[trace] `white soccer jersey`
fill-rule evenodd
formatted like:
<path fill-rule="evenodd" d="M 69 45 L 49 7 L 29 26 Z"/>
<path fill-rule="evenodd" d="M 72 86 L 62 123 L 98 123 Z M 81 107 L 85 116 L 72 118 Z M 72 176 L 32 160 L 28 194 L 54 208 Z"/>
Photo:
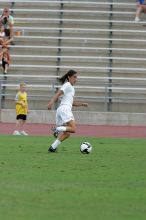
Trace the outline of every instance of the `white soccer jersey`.
<path fill-rule="evenodd" d="M 60 105 L 66 105 L 70 107 L 71 108 L 72 108 L 73 100 L 75 94 L 75 90 L 73 86 L 72 86 L 70 82 L 67 82 L 60 88 L 61 92 L 62 90 L 64 94 L 63 94 Z"/>

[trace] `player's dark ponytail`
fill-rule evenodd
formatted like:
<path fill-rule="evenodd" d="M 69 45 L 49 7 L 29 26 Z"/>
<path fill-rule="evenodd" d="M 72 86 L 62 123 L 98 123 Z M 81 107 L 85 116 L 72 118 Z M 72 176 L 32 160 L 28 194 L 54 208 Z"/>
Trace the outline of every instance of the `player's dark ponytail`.
<path fill-rule="evenodd" d="M 61 84 L 65 84 L 63 83 L 67 80 L 68 82 L 68 77 L 70 77 L 78 73 L 74 70 L 69 70 L 67 73 L 60 78 L 59 77 L 59 82 L 60 80 Z"/>

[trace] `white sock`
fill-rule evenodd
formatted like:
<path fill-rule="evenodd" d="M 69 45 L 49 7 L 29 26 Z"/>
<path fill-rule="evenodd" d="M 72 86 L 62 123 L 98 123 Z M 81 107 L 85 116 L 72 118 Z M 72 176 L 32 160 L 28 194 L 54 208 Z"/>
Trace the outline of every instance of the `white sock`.
<path fill-rule="evenodd" d="M 53 149 L 56 149 L 61 143 L 61 141 L 57 139 L 56 139 L 51 146 L 52 146 Z"/>
<path fill-rule="evenodd" d="M 60 132 L 66 131 L 66 127 L 64 126 L 59 126 L 61 127 L 57 127 L 56 129 L 59 133 Z"/>

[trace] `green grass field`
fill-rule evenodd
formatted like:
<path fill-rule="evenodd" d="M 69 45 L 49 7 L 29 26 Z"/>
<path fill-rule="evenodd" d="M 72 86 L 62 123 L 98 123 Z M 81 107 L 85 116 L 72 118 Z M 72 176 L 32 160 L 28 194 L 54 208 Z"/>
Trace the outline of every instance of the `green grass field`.
<path fill-rule="evenodd" d="M 44 137 L 0 136 L 0 220 L 47 220 L 51 219 L 56 220 L 79 220 L 83 219 L 88 220 L 146 220 L 146 139 L 125 139 L 72 137 L 62 144 L 57 153 L 47 153 L 48 146 L 52 142 L 53 138 Z M 89 141 L 93 146 L 93 150 L 91 154 L 85 155 L 80 153 L 79 146 L 82 141 Z"/>

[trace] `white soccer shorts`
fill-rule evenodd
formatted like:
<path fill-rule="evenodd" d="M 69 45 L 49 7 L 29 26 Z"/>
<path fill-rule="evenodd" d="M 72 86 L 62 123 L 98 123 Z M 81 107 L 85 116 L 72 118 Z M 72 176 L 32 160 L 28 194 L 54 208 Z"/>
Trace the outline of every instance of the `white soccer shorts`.
<path fill-rule="evenodd" d="M 72 120 L 74 120 L 74 117 L 70 107 L 69 107 L 66 105 L 63 105 L 59 106 L 56 112 L 56 126 L 60 126 L 63 125 Z"/>

